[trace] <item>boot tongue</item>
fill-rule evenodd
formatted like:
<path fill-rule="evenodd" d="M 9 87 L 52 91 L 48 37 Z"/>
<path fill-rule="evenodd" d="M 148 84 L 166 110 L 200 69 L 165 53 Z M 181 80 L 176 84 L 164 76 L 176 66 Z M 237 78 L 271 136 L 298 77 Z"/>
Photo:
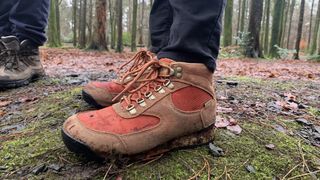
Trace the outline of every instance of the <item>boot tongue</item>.
<path fill-rule="evenodd" d="M 37 49 L 37 47 L 34 43 L 27 39 L 25 40 L 23 40 L 20 44 L 21 49 L 24 50 L 30 50 Z"/>
<path fill-rule="evenodd" d="M 6 37 L 1 37 L 2 44 L 5 49 L 12 50 L 19 50 L 20 48 L 20 44 L 18 38 L 15 36 L 4 36 Z"/>

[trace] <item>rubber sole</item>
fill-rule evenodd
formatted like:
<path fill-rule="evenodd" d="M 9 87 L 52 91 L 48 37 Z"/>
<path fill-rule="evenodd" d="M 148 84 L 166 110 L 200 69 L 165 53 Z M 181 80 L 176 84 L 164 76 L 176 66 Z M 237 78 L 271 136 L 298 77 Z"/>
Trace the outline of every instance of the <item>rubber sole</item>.
<path fill-rule="evenodd" d="M 16 88 L 28 85 L 29 84 L 32 82 L 36 81 L 42 78 L 43 75 L 33 75 L 32 77 L 25 79 L 21 80 L 9 81 L 0 81 L 0 89 L 7 89 Z"/>
<path fill-rule="evenodd" d="M 82 89 L 82 94 L 83 100 L 91 106 L 95 108 L 96 108 L 100 109 L 106 107 L 104 106 L 103 106 L 97 103 L 93 97 L 89 94 L 87 93 L 83 90 Z"/>
<path fill-rule="evenodd" d="M 146 152 L 141 153 L 133 155 L 129 155 L 111 154 L 103 157 L 97 154 L 92 150 L 85 144 L 79 141 L 74 139 L 67 133 L 62 129 L 62 137 L 63 141 L 66 146 L 70 151 L 83 156 L 89 160 L 100 161 L 111 159 L 116 159 L 121 160 L 121 158 L 129 159 L 129 161 L 134 160 L 142 160 L 151 159 L 158 156 L 172 151 L 192 148 L 200 146 L 205 145 L 213 141 L 215 134 L 215 130 L 214 125 L 195 133 L 172 140 L 153 149 Z"/>

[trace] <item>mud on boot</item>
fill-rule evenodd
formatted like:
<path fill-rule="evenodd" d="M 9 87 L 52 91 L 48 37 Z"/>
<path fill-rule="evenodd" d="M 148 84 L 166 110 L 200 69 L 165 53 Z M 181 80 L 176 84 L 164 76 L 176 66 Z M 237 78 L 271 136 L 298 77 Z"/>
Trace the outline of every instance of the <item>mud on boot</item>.
<path fill-rule="evenodd" d="M 151 61 L 144 65 L 141 70 L 130 84 L 118 96 L 126 92 L 130 93 L 122 97 L 120 102 L 104 109 L 76 114 L 68 119 L 64 124 L 62 129 L 63 139 L 67 147 L 72 151 L 79 154 L 89 154 L 103 158 L 107 158 L 113 154 L 128 156 L 134 156 L 141 155 L 146 157 L 155 155 L 176 149 L 190 147 L 208 143 L 214 138 L 212 134 L 216 115 L 216 101 L 212 79 L 212 73 L 206 66 L 202 64 L 174 62 L 168 59 L 164 59 L 159 61 Z M 138 86 L 131 89 L 133 84 L 139 80 L 141 80 Z M 140 77 L 149 69 L 149 75 L 142 78 Z"/>
<path fill-rule="evenodd" d="M 0 55 L 0 89 L 13 88 L 24 86 L 44 75 L 44 71 L 40 61 L 38 48 L 36 46 L 32 46 L 29 40 L 22 41 L 21 45 L 17 37 L 13 36 L 7 36 L 1 38 L 0 43 L 1 54 Z"/>

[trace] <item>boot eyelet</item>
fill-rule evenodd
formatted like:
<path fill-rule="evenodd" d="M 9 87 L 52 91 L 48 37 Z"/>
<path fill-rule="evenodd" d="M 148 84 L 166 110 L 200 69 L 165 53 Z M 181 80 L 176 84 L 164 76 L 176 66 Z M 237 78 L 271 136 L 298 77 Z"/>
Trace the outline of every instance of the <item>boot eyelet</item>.
<path fill-rule="evenodd" d="M 176 71 L 181 73 L 182 71 L 182 67 L 178 67 L 177 66 Z"/>
<path fill-rule="evenodd" d="M 153 92 L 146 92 L 145 95 L 146 98 L 150 100 L 153 100 L 157 98 L 151 93 Z"/>
<path fill-rule="evenodd" d="M 170 89 L 174 89 L 174 86 L 172 82 L 168 79 L 163 83 L 164 86 L 169 88 Z"/>
<path fill-rule="evenodd" d="M 126 110 L 132 115 L 136 114 L 137 112 L 134 105 L 132 104 L 131 104 L 127 106 Z"/>
<path fill-rule="evenodd" d="M 157 86 L 157 88 L 156 86 L 154 90 L 159 93 L 162 94 L 166 93 L 165 92 L 165 91 L 162 86 Z"/>
<path fill-rule="evenodd" d="M 182 73 L 177 73 L 176 76 L 178 78 L 182 78 Z"/>
<path fill-rule="evenodd" d="M 142 98 L 141 98 L 137 100 L 137 103 L 142 107 L 146 107 L 147 105 L 144 99 Z"/>

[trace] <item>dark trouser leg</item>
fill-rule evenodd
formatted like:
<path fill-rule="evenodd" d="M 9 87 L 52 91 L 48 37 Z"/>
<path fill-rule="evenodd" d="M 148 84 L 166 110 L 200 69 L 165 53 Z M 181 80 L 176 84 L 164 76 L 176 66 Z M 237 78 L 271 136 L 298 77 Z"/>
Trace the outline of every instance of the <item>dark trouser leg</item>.
<path fill-rule="evenodd" d="M 190 63 L 204 63 L 213 72 L 216 67 L 215 59 L 216 61 L 219 51 L 221 28 L 221 20 L 225 4 L 225 0 L 169 0 L 171 6 L 173 10 L 173 21 L 170 32 L 170 39 L 167 46 L 162 49 L 158 54 L 158 58 L 170 58 L 177 61 L 182 61 Z"/>
<path fill-rule="evenodd" d="M 17 0 L 1 0 L 0 3 L 0 36 L 5 36 L 12 35 L 12 26 L 10 22 L 9 21 L 9 17 L 10 11 L 17 2 Z"/>
<path fill-rule="evenodd" d="M 10 21 L 13 25 L 13 30 L 14 34 L 18 37 L 20 41 L 27 39 L 29 39 L 38 46 L 43 45 L 46 40 L 45 29 L 47 25 L 48 21 L 48 16 L 50 0 L 20 0 L 13 8 L 10 13 Z M 7 1 L 12 1 L 10 0 L 4 0 Z"/>
<path fill-rule="evenodd" d="M 149 21 L 150 26 L 151 42 L 151 47 L 150 49 L 152 52 L 157 54 L 161 49 L 167 45 L 169 40 L 170 30 L 173 20 L 173 11 L 170 5 L 169 0 L 155 0 L 150 14 L 150 23 Z"/>

